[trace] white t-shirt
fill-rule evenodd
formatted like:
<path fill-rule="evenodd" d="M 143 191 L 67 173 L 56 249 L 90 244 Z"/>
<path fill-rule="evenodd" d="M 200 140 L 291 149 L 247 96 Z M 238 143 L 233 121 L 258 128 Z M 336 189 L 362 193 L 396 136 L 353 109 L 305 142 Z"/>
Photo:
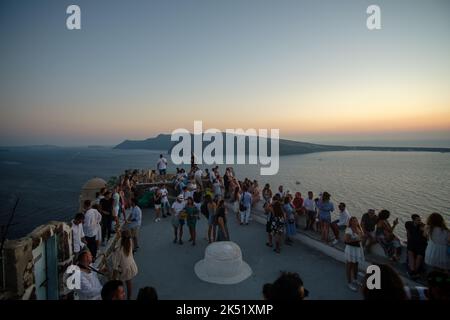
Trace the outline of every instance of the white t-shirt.
<path fill-rule="evenodd" d="M 344 211 L 339 211 L 339 217 L 338 226 L 347 226 L 349 221 L 351 217 L 347 209 L 344 209 Z"/>
<path fill-rule="evenodd" d="M 73 243 L 74 253 L 77 253 L 86 245 L 80 240 L 85 237 L 84 236 L 83 226 L 80 222 L 77 226 L 73 221 L 72 223 L 72 237 Z"/>
<path fill-rule="evenodd" d="M 90 208 L 92 209 L 87 210 L 85 214 L 84 222 L 83 226 L 84 230 L 83 230 L 86 237 L 97 237 L 98 235 L 98 223 L 101 219 L 101 215 L 96 209 Z"/>
<path fill-rule="evenodd" d="M 201 178 L 203 174 L 203 171 L 200 169 L 198 169 L 195 173 L 195 178 Z"/>
<path fill-rule="evenodd" d="M 214 194 L 217 195 L 221 196 L 220 195 L 222 194 L 221 185 L 219 181 L 216 181 L 213 185 L 214 190 Z"/>
<path fill-rule="evenodd" d="M 185 200 L 189 199 L 188 198 L 193 196 L 193 192 L 189 191 L 184 191 L 186 192 L 182 192 L 182 194 Z"/>
<path fill-rule="evenodd" d="M 168 192 L 166 188 L 162 188 L 161 190 L 160 188 L 161 195 L 162 197 L 161 198 L 162 202 L 167 202 L 168 200 Z"/>
<path fill-rule="evenodd" d="M 180 213 L 185 207 L 185 201 L 180 202 L 176 201 L 172 204 L 172 210 L 173 208 L 175 212 L 175 216 L 178 217 Z"/>
<path fill-rule="evenodd" d="M 120 194 L 116 192 L 113 195 L 113 207 L 119 207 L 120 205 Z"/>
<path fill-rule="evenodd" d="M 282 192 L 279 191 L 275 194 L 279 195 L 280 198 L 284 198 L 286 195 L 286 191 L 282 191 Z"/>
<path fill-rule="evenodd" d="M 99 280 L 96 272 L 92 271 L 89 273 L 81 271 L 80 274 L 81 275 L 80 280 L 80 288 L 77 292 L 80 300 L 101 300 L 101 294 L 102 286 Z"/>
<path fill-rule="evenodd" d="M 316 205 L 314 199 L 311 199 L 308 198 L 304 199 L 303 207 L 308 211 L 316 211 Z"/>
<path fill-rule="evenodd" d="M 158 160 L 157 165 L 158 170 L 163 170 L 167 168 L 167 160 L 163 157 Z"/>

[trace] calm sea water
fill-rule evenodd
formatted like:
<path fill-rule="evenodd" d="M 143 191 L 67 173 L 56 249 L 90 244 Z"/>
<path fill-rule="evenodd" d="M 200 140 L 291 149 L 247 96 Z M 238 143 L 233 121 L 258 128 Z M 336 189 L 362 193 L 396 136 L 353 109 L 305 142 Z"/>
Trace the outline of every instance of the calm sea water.
<path fill-rule="evenodd" d="M 315 192 L 326 191 L 331 192 L 333 202 L 346 202 L 350 213 L 359 217 L 370 208 L 380 209 L 385 208 L 391 211 L 393 217 L 399 217 L 401 223 L 397 232 L 404 239 L 403 223 L 415 212 L 425 218 L 432 212 L 438 212 L 444 215 L 449 223 L 450 215 L 450 154 L 431 153 L 348 151 L 345 152 L 332 152 L 280 157 L 280 172 L 274 176 L 259 176 L 259 166 L 235 166 L 235 171 L 240 178 L 247 177 L 257 179 L 261 185 L 267 182 L 271 184 L 274 191 L 281 183 L 292 192 L 299 191 L 305 194 L 309 189 Z M 106 180 L 130 168 L 153 168 L 160 152 L 140 150 L 116 150 L 105 148 L 11 148 L 7 151 L 0 151 L 0 225 L 6 224 L 17 195 L 21 199 L 8 235 L 9 238 L 23 236 L 37 226 L 51 220 L 70 220 L 78 208 L 78 198 L 82 185 L 91 178 L 100 177 Z"/>

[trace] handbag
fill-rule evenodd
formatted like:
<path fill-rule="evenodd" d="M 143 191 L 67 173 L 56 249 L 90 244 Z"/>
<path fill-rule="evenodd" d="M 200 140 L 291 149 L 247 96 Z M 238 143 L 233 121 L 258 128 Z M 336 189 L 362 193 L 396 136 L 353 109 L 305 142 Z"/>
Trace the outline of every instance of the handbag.
<path fill-rule="evenodd" d="M 184 211 L 180 212 L 179 219 L 182 220 L 186 220 L 187 216 L 187 212 L 183 210 Z"/>

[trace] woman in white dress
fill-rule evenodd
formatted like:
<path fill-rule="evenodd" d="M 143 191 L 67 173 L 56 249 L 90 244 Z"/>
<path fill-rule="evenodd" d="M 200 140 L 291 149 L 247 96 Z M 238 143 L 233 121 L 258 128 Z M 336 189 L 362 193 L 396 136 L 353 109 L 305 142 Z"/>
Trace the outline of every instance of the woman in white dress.
<path fill-rule="evenodd" d="M 138 274 L 138 269 L 134 259 L 132 250 L 133 246 L 131 234 L 130 230 L 126 229 L 121 232 L 120 247 L 116 251 L 114 255 L 113 264 L 113 278 L 126 282 L 127 292 L 127 299 L 130 300 L 132 296 L 132 279 Z"/>
<path fill-rule="evenodd" d="M 361 242 L 363 235 L 363 231 L 356 217 L 351 217 L 349 221 L 345 232 L 344 241 L 346 245 L 345 248 L 346 270 L 348 286 L 352 291 L 357 291 L 357 284 L 358 264 L 364 262 L 364 251 L 362 247 Z"/>
<path fill-rule="evenodd" d="M 443 218 L 440 214 L 436 213 L 432 213 L 427 220 L 426 233 L 429 240 L 425 253 L 425 263 L 430 266 L 437 270 L 445 271 L 450 270 L 450 260 L 449 256 L 448 247 L 450 243 L 450 233 L 447 227 Z"/>

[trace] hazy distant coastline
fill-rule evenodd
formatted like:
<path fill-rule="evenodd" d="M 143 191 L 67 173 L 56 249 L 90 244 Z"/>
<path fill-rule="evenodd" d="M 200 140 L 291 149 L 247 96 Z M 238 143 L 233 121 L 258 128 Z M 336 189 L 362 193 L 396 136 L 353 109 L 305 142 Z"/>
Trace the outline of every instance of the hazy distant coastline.
<path fill-rule="evenodd" d="M 280 155 L 290 155 L 314 153 L 318 152 L 341 151 L 368 151 L 417 152 L 437 152 L 446 153 L 450 152 L 450 148 L 432 147 L 393 147 L 371 146 L 347 146 L 333 145 L 317 144 L 297 141 L 284 139 L 280 139 L 279 144 Z M 159 134 L 158 136 L 142 140 L 126 140 L 115 146 L 114 149 L 130 149 L 153 150 L 165 150 L 170 151 L 171 149 L 177 142 L 171 141 L 171 135 L 167 134 Z M 204 142 L 204 146 L 210 142 Z M 248 139 L 247 137 L 246 145 L 248 145 Z"/>

